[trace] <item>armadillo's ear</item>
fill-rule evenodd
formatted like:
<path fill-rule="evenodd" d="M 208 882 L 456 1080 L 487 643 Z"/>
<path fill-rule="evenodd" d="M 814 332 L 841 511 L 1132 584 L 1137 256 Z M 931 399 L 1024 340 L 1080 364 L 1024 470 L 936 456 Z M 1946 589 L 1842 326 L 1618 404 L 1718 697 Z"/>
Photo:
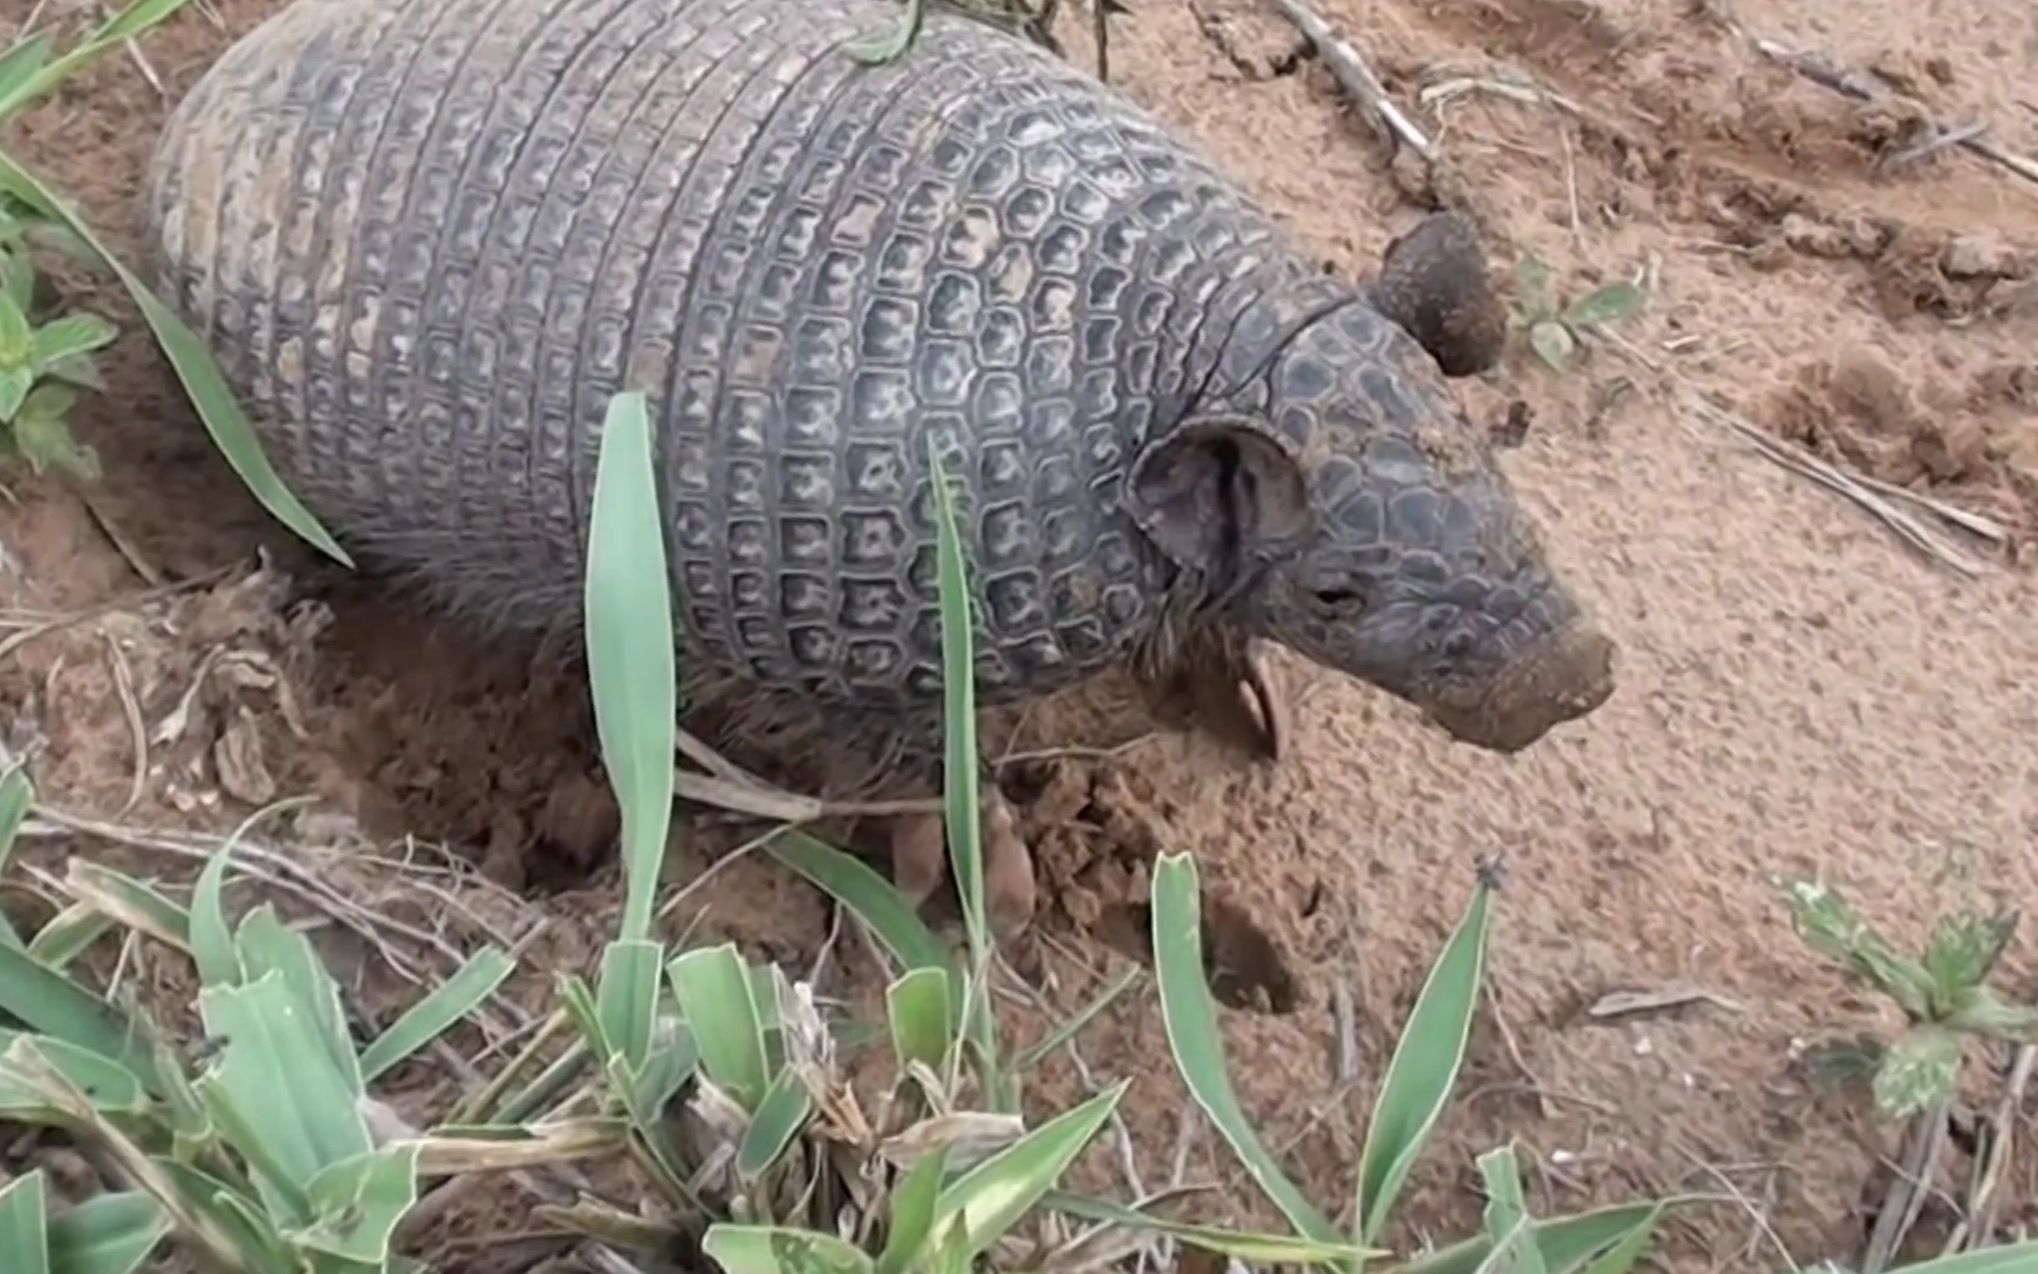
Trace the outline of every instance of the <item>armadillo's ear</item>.
<path fill-rule="evenodd" d="M 1388 246 L 1383 256 L 1381 273 L 1368 292 L 1372 306 L 1415 338 L 1449 377 L 1464 377 L 1495 367 L 1504 351 L 1508 314 L 1491 278 L 1476 229 L 1462 213 L 1444 212 L 1430 215 Z"/>
<path fill-rule="evenodd" d="M 1307 486 L 1295 459 L 1274 439 L 1243 421 L 1219 420 L 1190 421 L 1151 443 L 1135 460 L 1126 484 L 1130 510 L 1139 527 L 1177 564 L 1207 575 L 1226 575 L 1237 566 L 1239 558 L 1296 536 L 1308 526 Z"/>

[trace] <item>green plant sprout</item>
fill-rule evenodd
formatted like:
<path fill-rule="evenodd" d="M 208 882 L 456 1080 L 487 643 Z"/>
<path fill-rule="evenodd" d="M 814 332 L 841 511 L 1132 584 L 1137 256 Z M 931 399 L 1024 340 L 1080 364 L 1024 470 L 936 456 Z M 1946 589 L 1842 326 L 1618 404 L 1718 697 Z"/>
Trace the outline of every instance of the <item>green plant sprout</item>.
<path fill-rule="evenodd" d="M 1530 347 L 1547 366 L 1559 373 L 1569 370 L 1576 356 L 1580 335 L 1628 319 L 1641 310 L 1645 299 L 1640 287 L 1628 280 L 1614 280 L 1559 307 L 1551 267 L 1531 253 L 1518 263 L 1515 272 L 1516 325 L 1526 330 Z"/>
<path fill-rule="evenodd" d="M 1868 1061 L 1873 1070 L 1873 1093 L 1879 1111 L 1891 1118 L 1907 1117 L 1950 1100 L 1957 1085 L 1966 1040 L 1972 1038 L 2011 1043 L 2038 1043 L 2038 1007 L 2010 1003 L 1987 983 L 2013 935 L 2019 916 L 2009 909 L 1988 914 L 1964 907 L 1941 917 L 1921 956 L 1902 955 L 1830 887 L 1804 880 L 1788 884 L 1786 897 L 1795 930 L 1806 944 L 1863 983 L 1894 1000 L 1909 1024 L 1893 1044 L 1875 1047 Z"/>
<path fill-rule="evenodd" d="M 73 437 L 69 419 L 79 388 L 102 389 L 104 384 L 93 356 L 117 337 L 117 328 L 101 315 L 79 312 L 47 317 L 36 306 L 38 277 L 31 253 L 36 242 L 49 242 L 51 226 L 11 202 L 0 199 L 0 451 L 10 451 L 39 475 L 55 468 L 89 480 L 99 475 L 96 455 Z"/>

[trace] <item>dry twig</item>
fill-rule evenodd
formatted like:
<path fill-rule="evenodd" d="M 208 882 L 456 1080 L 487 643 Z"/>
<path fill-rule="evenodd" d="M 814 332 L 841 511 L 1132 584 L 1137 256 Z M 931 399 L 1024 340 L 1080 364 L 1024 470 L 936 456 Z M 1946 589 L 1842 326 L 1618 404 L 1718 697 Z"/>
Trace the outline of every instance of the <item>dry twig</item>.
<path fill-rule="evenodd" d="M 1690 398 L 1701 414 L 1730 430 L 1770 460 L 1855 501 L 1921 553 L 1972 579 L 1985 573 L 1985 565 L 1934 528 L 1886 499 L 1859 475 L 1843 469 L 1802 448 L 1778 438 L 1693 393 Z"/>
<path fill-rule="evenodd" d="M 1918 1219 L 1946 1139 L 1949 1099 L 1941 1098 L 1920 1116 L 1903 1163 L 1897 1167 L 1886 1199 L 1879 1213 L 1863 1258 L 1863 1274 L 1879 1274 L 1888 1267 Z"/>
<path fill-rule="evenodd" d="M 1758 53 L 1814 83 L 1859 101 L 1876 102 L 1895 92 L 1887 82 L 1870 73 L 1850 70 L 1815 52 L 1794 49 L 1766 37 L 1740 33 Z M 1995 163 L 2028 180 L 2038 184 L 2038 161 L 2005 149 L 1986 137 L 1986 124 L 1978 131 L 1955 137 L 1951 135 L 1965 130 L 1947 128 L 1931 120 L 1934 139 L 1949 138 L 1948 145 L 1957 145 Z"/>
<path fill-rule="evenodd" d="M 131 737 L 133 760 L 129 793 L 115 817 L 124 817 L 139 803 L 146 790 L 149 755 L 147 731 L 134 687 L 134 681 L 130 663 L 112 634 L 102 633 L 107 647 L 116 693 L 120 700 Z"/>
<path fill-rule="evenodd" d="M 1344 39 L 1304 0 L 1273 0 L 1282 13 L 1318 51 L 1345 93 L 1355 102 L 1376 128 L 1393 143 L 1404 144 L 1426 160 L 1435 158 L 1435 146 L 1426 133 L 1394 103 L 1380 80 L 1354 45 Z"/>
<path fill-rule="evenodd" d="M 1977 1166 L 1965 1211 L 1966 1215 L 1950 1236 L 1945 1250 L 1948 1255 L 1964 1247 L 1975 1250 L 1988 1244 L 1995 1229 L 2001 1183 L 2009 1164 L 2023 1098 L 2038 1064 L 2038 1045 L 2025 1044 L 2016 1049 L 2008 1080 L 1992 1114 L 1986 1152 Z"/>

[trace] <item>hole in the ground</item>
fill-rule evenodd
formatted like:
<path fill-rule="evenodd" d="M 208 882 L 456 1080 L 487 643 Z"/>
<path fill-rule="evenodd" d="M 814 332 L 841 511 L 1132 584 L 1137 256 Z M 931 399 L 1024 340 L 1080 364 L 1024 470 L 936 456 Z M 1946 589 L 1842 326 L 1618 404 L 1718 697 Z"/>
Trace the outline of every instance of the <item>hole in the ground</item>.
<path fill-rule="evenodd" d="M 1216 1001 L 1235 1010 L 1265 1014 L 1289 1014 L 1302 1005 L 1299 985 L 1272 939 L 1242 910 L 1222 899 L 1204 898 L 1202 920 L 1203 962 L 1206 981 Z M 1099 938 L 1123 953 L 1151 965 L 1154 957 L 1151 939 L 1152 911 L 1147 903 L 1125 902 L 1106 906 L 1099 921 Z"/>

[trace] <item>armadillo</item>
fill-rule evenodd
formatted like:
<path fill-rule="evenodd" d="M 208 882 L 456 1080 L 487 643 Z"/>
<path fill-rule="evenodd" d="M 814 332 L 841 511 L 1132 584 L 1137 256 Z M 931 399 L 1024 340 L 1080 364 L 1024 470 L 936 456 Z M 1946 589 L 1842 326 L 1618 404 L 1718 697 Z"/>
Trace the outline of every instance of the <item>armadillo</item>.
<path fill-rule="evenodd" d="M 878 65 L 851 48 L 888 31 L 904 10 L 888 0 L 295 0 L 220 56 L 167 123 L 151 173 L 146 209 L 163 292 L 211 345 L 292 489 L 366 561 L 419 581 L 448 609 L 501 629 L 570 634 L 579 628 L 592 486 L 605 411 L 618 390 L 643 390 L 649 405 L 688 702 L 734 696 L 898 745 L 896 759 L 938 765 L 942 686 L 932 462 L 954 477 L 977 624 L 977 696 L 987 705 L 1029 700 L 1127 666 L 1152 686 L 1186 674 L 1247 685 L 1268 642 L 1418 706 L 1459 741 L 1512 752 L 1598 707 L 1613 690 L 1614 645 L 1558 572 L 1449 380 L 1495 366 L 1506 321 L 1469 222 L 1434 212 L 1393 243 L 1370 282 L 1335 277 L 1203 151 L 1073 64 L 967 16 L 931 11 L 907 55 Z"/>

